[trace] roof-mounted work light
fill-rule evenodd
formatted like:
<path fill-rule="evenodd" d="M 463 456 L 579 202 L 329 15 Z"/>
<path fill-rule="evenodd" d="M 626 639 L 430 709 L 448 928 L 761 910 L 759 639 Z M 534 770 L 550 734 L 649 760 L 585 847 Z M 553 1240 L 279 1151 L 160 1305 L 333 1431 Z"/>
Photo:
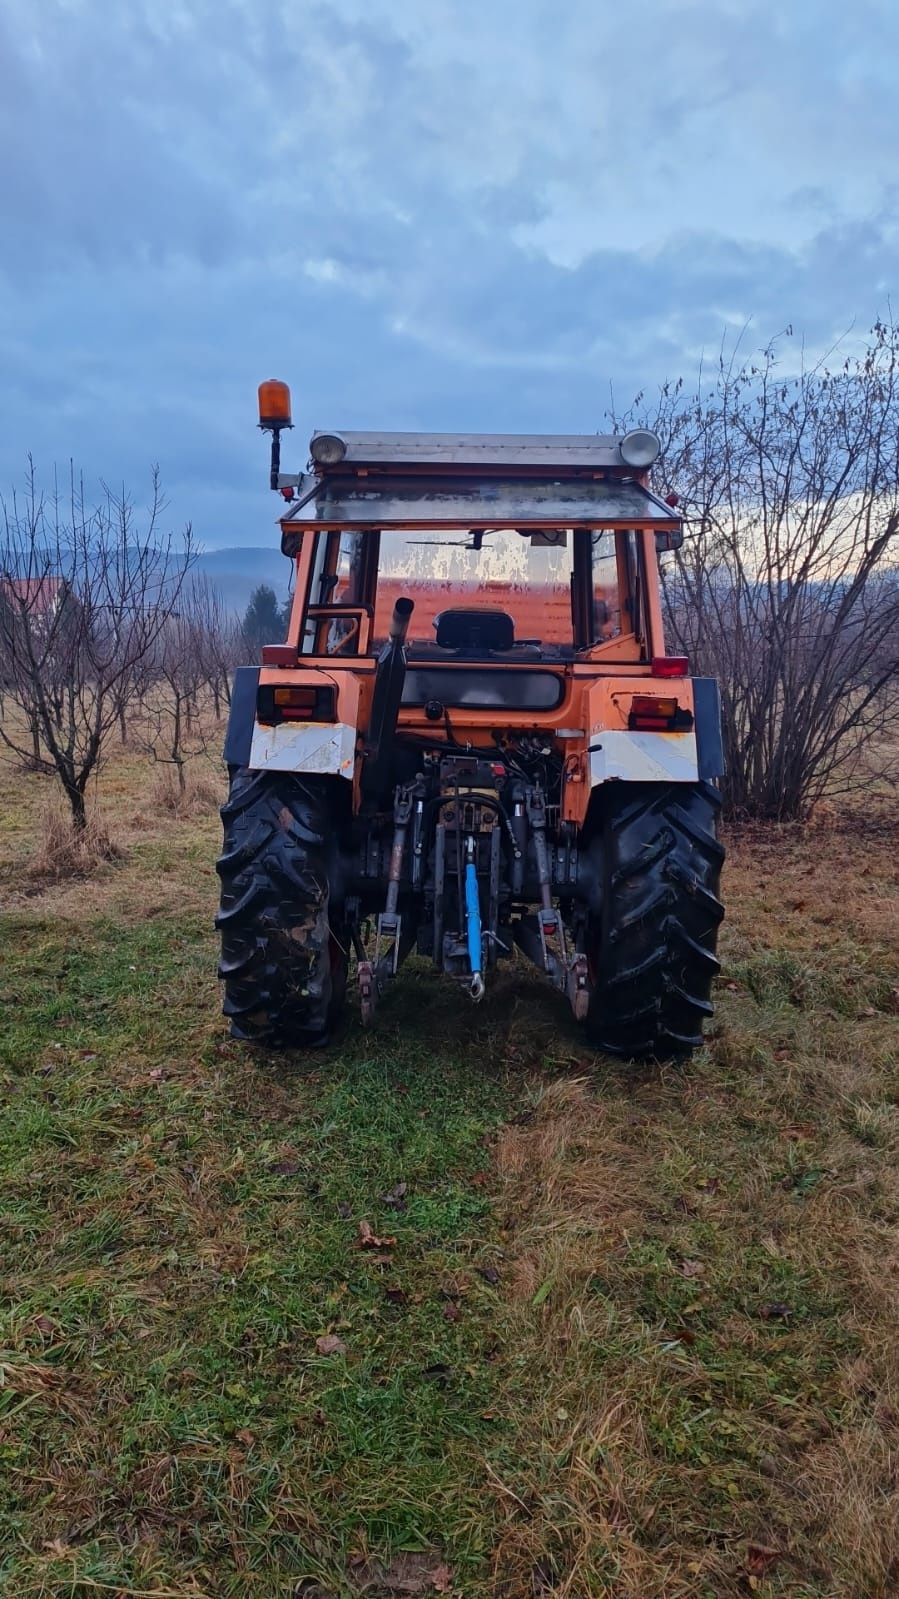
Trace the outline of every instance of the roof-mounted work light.
<path fill-rule="evenodd" d="M 263 382 L 258 386 L 259 428 L 272 433 L 270 487 L 274 490 L 279 489 L 280 463 L 280 432 L 282 428 L 292 428 L 290 391 L 288 385 L 280 380 L 271 379 Z"/>
<path fill-rule="evenodd" d="M 334 433 L 320 432 L 314 434 L 310 442 L 310 451 L 313 461 L 320 466 L 336 466 L 345 458 L 347 451 L 346 441 L 339 435 Z"/>
<path fill-rule="evenodd" d="M 646 470 L 654 463 L 661 450 L 661 443 L 657 435 L 650 430 L 641 428 L 629 431 L 620 441 L 620 453 L 625 463 L 635 469 Z"/>

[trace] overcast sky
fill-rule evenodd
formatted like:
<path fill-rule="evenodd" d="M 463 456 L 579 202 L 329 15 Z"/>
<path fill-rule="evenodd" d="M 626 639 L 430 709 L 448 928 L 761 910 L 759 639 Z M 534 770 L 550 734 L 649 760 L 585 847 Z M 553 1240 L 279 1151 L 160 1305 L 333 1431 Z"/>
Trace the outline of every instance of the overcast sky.
<path fill-rule="evenodd" d="M 311 427 L 588 431 L 602 427 L 611 383 L 617 399 L 685 372 L 748 320 L 754 345 L 791 322 L 813 348 L 870 323 L 895 289 L 899 209 L 899 3 L 890 0 L 625 0 L 71 0 L 0 0 L 0 485 L 20 481 L 29 448 L 43 468 L 74 455 L 88 473 L 144 486 L 150 462 L 160 462 L 174 521 L 191 520 L 206 546 L 273 541 L 265 441 L 254 431 L 256 383 L 269 375 L 291 382 L 296 428 L 284 448 L 284 469 L 302 466 Z"/>

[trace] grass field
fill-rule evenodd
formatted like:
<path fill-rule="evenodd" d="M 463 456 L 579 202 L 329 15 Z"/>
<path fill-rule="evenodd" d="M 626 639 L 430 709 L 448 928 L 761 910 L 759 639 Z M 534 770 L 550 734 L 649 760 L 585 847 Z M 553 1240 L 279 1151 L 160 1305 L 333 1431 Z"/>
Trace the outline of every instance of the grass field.
<path fill-rule="evenodd" d="M 899 833 L 886 801 L 868 812 L 836 813 L 807 831 L 748 831 L 729 837 L 723 972 L 710 1044 L 686 1069 L 633 1070 L 589 1055 L 563 1004 L 524 967 L 505 974 L 477 1011 L 423 967 L 410 967 L 369 1035 L 354 1023 L 336 1053 L 271 1059 L 230 1042 L 219 1014 L 213 929 L 219 823 L 212 805 L 175 818 L 158 810 L 141 757 L 121 754 L 101 780 L 104 818 L 123 855 L 85 879 L 36 877 L 30 863 L 52 793 L 49 781 L 5 768 L 0 776 L 2 1316 L 0 1364 L 0 1590 L 21 1599 L 134 1595 L 147 1599 L 301 1599 L 408 1594 L 714 1599 L 751 1593 L 800 1599 L 885 1599 L 899 1591 L 899 921 L 895 893 Z"/>

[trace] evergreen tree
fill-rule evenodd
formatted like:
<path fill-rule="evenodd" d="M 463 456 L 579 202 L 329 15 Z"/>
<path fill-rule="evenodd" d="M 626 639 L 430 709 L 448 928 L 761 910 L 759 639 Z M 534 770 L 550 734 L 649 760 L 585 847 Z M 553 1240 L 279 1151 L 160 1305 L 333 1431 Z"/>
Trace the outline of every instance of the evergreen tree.
<path fill-rule="evenodd" d="M 242 630 L 248 648 L 257 651 L 266 643 L 278 642 L 283 637 L 283 617 L 274 591 L 268 584 L 260 584 L 253 591 L 242 622 Z"/>

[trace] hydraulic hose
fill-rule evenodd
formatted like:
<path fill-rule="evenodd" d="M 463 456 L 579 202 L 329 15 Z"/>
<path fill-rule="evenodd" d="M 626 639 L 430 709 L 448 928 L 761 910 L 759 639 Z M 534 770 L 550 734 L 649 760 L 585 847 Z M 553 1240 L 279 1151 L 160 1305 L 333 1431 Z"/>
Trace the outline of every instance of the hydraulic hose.
<path fill-rule="evenodd" d="M 469 857 L 466 863 L 465 880 L 465 895 L 468 950 L 472 976 L 470 993 L 476 1002 L 483 996 L 484 990 L 482 971 L 482 931 L 477 874 L 470 840 L 469 845 Z"/>

